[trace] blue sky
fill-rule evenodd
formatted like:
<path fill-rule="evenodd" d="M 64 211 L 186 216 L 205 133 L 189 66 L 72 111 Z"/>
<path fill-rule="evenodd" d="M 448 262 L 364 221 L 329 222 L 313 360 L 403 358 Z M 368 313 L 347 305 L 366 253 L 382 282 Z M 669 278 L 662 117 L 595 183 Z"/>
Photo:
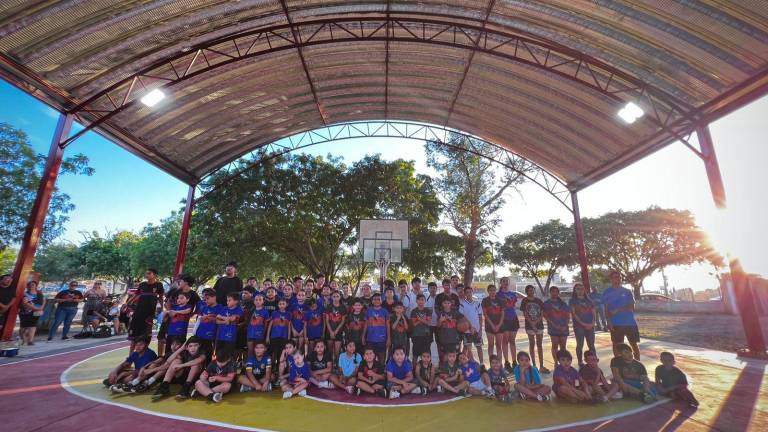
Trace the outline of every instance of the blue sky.
<path fill-rule="evenodd" d="M 724 179 L 729 208 L 726 212 L 716 210 L 712 201 L 702 162 L 680 143 L 674 144 L 579 193 L 582 215 L 588 217 L 619 209 L 634 210 L 654 205 L 691 210 L 699 223 L 721 247 L 740 257 L 747 271 L 768 275 L 768 263 L 762 250 L 768 242 L 768 232 L 765 228 L 764 179 L 764 161 L 768 160 L 765 138 L 768 134 L 768 98 L 764 98 L 713 124 L 711 128 Z M 138 230 L 148 223 L 156 223 L 180 207 L 180 201 L 186 197 L 187 186 L 94 133 L 88 133 L 67 148 L 67 154 L 84 153 L 96 171 L 94 177 L 60 176 L 58 187 L 70 196 L 77 209 L 72 213 L 63 240 L 78 242 L 82 239 L 81 231 L 114 231 L 120 229 Z M 0 79 L 0 121 L 9 123 L 26 131 L 34 148 L 41 153 L 47 153 L 58 113 Z M 557 202 L 534 185 L 526 185 L 517 193 L 509 194 L 503 213 L 504 222 L 496 234 L 500 240 L 509 234 L 527 229 L 539 222 L 557 218 L 568 224 L 572 222 L 570 214 Z M 343 155 L 347 161 L 354 161 L 367 154 L 379 153 L 386 159 L 404 158 L 414 160 L 419 171 L 429 173 L 421 141 L 379 138 L 341 141 L 308 148 L 309 153 Z M 667 273 L 672 286 L 701 288 L 714 287 L 716 283 L 706 266 L 670 269 Z M 655 275 L 646 281 L 646 288 L 655 289 L 661 284 L 661 276 Z"/>

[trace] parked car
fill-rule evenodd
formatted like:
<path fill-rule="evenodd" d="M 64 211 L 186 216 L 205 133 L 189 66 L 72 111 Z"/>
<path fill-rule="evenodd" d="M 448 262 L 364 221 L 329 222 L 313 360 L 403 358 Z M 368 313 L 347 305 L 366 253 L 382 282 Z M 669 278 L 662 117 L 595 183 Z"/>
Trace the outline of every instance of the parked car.
<path fill-rule="evenodd" d="M 646 293 L 640 295 L 639 301 L 653 303 L 658 303 L 671 302 L 678 301 L 670 297 L 660 294 Z"/>

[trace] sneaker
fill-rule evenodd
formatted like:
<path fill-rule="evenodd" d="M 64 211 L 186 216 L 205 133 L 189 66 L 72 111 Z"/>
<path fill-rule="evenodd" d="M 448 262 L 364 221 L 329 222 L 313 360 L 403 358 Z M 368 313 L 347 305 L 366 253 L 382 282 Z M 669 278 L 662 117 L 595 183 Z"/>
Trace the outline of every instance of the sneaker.
<path fill-rule="evenodd" d="M 421 386 L 421 394 L 424 396 L 428 396 L 430 392 L 430 390 L 428 388 Z"/>
<path fill-rule="evenodd" d="M 540 395 L 542 394 L 537 394 L 537 399 L 538 401 L 542 401 L 544 400 L 544 396 Z"/>
<path fill-rule="evenodd" d="M 241 393 L 253 391 L 252 387 L 245 385 L 241 385 L 239 390 Z"/>
<path fill-rule="evenodd" d="M 417 387 L 412 390 L 411 394 L 419 395 L 422 394 L 422 389 L 421 387 Z"/>
<path fill-rule="evenodd" d="M 346 390 L 348 394 L 352 395 L 354 390 L 354 387 L 352 386 L 346 386 L 345 389 Z"/>
<path fill-rule="evenodd" d="M 607 403 L 609 400 L 607 396 L 603 395 L 601 398 L 601 402 L 603 403 Z"/>
<path fill-rule="evenodd" d="M 158 400 L 169 395 L 170 393 L 170 389 L 168 383 L 164 382 L 159 385 L 158 387 L 154 393 L 151 397 L 152 400 Z"/>
<path fill-rule="evenodd" d="M 485 390 L 484 389 L 483 394 L 487 399 L 494 399 L 495 397 L 495 393 L 492 391 L 494 390 Z"/>
<path fill-rule="evenodd" d="M 361 389 L 358 387 L 356 387 L 355 390 L 355 394 L 356 396 L 360 396 L 361 394 Z"/>
<path fill-rule="evenodd" d="M 184 383 L 181 388 L 180 390 L 175 397 L 176 399 L 180 400 L 184 400 L 189 398 L 189 385 L 188 383 Z"/>
<path fill-rule="evenodd" d="M 267 387 L 266 391 L 272 391 L 273 389 L 273 387 L 271 383 L 267 383 Z"/>
<path fill-rule="evenodd" d="M 284 399 L 288 399 L 292 397 L 293 395 L 294 394 L 290 391 L 285 391 L 283 394 L 282 398 Z"/>
<path fill-rule="evenodd" d="M 440 394 L 444 393 L 444 391 L 442 387 L 443 386 L 438 385 L 437 387 L 436 385 L 436 392 L 438 393 L 442 393 Z"/>
<path fill-rule="evenodd" d="M 132 387 L 128 390 L 132 393 L 142 393 L 148 390 L 148 386 L 144 383 L 140 383 Z"/>
<path fill-rule="evenodd" d="M 48 337 L 47 340 L 47 342 L 51 342 L 52 341 L 52 337 Z"/>
<path fill-rule="evenodd" d="M 467 390 L 464 390 L 460 391 L 459 395 L 463 397 L 469 397 L 471 396 L 469 392 Z"/>
<path fill-rule="evenodd" d="M 331 389 L 335 388 L 334 387 L 334 385 L 328 381 L 323 381 L 319 384 L 321 384 L 320 388 Z"/>
<path fill-rule="evenodd" d="M 655 401 L 655 398 L 651 393 L 645 392 L 641 395 L 642 402 L 646 404 L 649 404 Z"/>
<path fill-rule="evenodd" d="M 197 397 L 198 393 L 199 392 L 195 389 L 192 389 L 192 390 L 189 395 L 189 397 L 193 399 Z"/>
<path fill-rule="evenodd" d="M 553 396 L 550 394 L 546 395 L 545 394 L 544 399 L 545 401 L 549 401 L 552 400 Z"/>
<path fill-rule="evenodd" d="M 549 374 L 552 372 L 544 366 L 542 366 L 539 371 L 543 374 Z"/>
<path fill-rule="evenodd" d="M 217 392 L 212 395 L 212 401 L 215 403 L 220 403 L 223 399 L 223 394 L 219 392 Z"/>
<path fill-rule="evenodd" d="M 512 373 L 513 371 L 513 369 L 510 363 L 507 361 L 506 363 L 505 361 L 505 366 L 504 366 L 507 371 L 507 372 Z"/>
<path fill-rule="evenodd" d="M 400 397 L 400 393 L 399 392 L 395 390 L 391 390 L 389 393 L 389 399 L 396 399 Z"/>
<path fill-rule="evenodd" d="M 305 390 L 301 390 L 298 394 L 298 396 L 303 397 L 307 396 L 307 391 Z"/>
<path fill-rule="evenodd" d="M 623 399 L 623 393 L 621 392 L 616 392 L 612 397 L 612 399 L 616 400 Z"/>
<path fill-rule="evenodd" d="M 67 336 L 63 336 L 61 339 L 63 341 L 71 339 Z"/>
<path fill-rule="evenodd" d="M 528 396 L 523 393 L 519 393 L 519 396 L 521 400 L 527 400 L 527 398 Z"/>

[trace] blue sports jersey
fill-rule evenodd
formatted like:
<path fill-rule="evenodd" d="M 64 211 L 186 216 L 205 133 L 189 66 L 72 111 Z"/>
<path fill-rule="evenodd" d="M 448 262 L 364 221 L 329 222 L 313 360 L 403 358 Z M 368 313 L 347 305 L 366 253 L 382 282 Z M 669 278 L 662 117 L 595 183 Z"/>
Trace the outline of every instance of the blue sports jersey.
<path fill-rule="evenodd" d="M 397 363 L 391 357 L 386 366 L 386 372 L 391 373 L 393 377 L 402 380 L 407 377 L 408 373 L 412 373 L 413 369 L 411 362 L 406 358 L 401 365 L 397 365 Z"/>
<path fill-rule="evenodd" d="M 570 308 L 559 296 L 556 300 L 549 299 L 544 302 L 544 315 L 548 322 L 548 333 L 552 336 L 567 336 L 569 332 L 568 328 L 570 317 Z"/>
<path fill-rule="evenodd" d="M 288 309 L 291 314 L 291 321 L 295 334 L 303 331 L 305 323 L 304 316 L 305 311 L 309 308 L 305 303 L 300 304 L 297 302 L 289 307 Z"/>
<path fill-rule="evenodd" d="M 259 309 L 254 309 L 249 320 L 247 331 L 247 338 L 250 340 L 264 340 L 266 337 L 266 326 L 270 316 L 269 312 L 264 308 Z"/>
<path fill-rule="evenodd" d="M 220 315 L 230 318 L 232 320 L 227 324 L 221 324 L 218 326 L 217 341 L 232 342 L 236 340 L 238 323 L 242 320 L 243 310 L 239 305 L 232 308 L 222 308 Z M 232 317 L 236 317 L 233 320 Z"/>
<path fill-rule="evenodd" d="M 515 307 L 517 302 L 517 296 L 515 292 L 509 291 L 505 292 L 501 291 L 497 293 L 496 298 L 501 302 L 503 309 L 504 320 L 513 320 L 517 319 Z"/>
<path fill-rule="evenodd" d="M 289 311 L 283 311 L 277 310 L 272 313 L 270 319 L 272 324 L 270 338 L 278 338 L 287 339 L 289 335 L 290 315 Z"/>
<path fill-rule="evenodd" d="M 305 362 L 302 366 L 297 366 L 294 361 L 290 364 L 289 377 L 289 382 L 294 383 L 298 377 L 301 377 L 308 381 L 311 377 L 309 364 Z"/>
<path fill-rule="evenodd" d="M 610 324 L 618 326 L 638 326 L 632 311 L 613 312 L 618 309 L 635 303 L 634 297 L 631 290 L 621 287 L 609 287 L 602 293 L 602 300 L 607 312 L 611 314 L 610 319 Z"/>
<path fill-rule="evenodd" d="M 533 365 L 525 372 L 525 382 L 528 384 L 541 384 L 541 379 L 538 370 Z M 522 384 L 520 367 L 519 365 L 514 367 L 513 372 L 514 373 L 516 382 Z"/>
<path fill-rule="evenodd" d="M 466 366 L 461 366 L 462 373 L 465 380 L 471 383 L 481 380 L 481 375 L 479 365 L 474 360 L 470 360 Z"/>
<path fill-rule="evenodd" d="M 591 300 L 595 307 L 599 307 L 602 306 L 602 293 L 601 293 L 596 290 L 593 290 L 589 295 L 589 299 Z"/>
<path fill-rule="evenodd" d="M 323 318 L 323 314 L 322 310 L 318 306 L 314 309 L 308 309 L 304 311 L 304 319 L 306 324 L 307 332 L 306 337 L 309 339 L 320 339 L 323 334 L 324 325 Z"/>
<path fill-rule="evenodd" d="M 216 316 L 221 313 L 222 308 L 220 305 L 208 306 L 204 301 L 200 301 L 196 309 L 199 317 L 198 319 L 200 323 L 195 333 L 196 336 L 205 340 L 211 341 L 215 339 L 217 331 Z"/>
<path fill-rule="evenodd" d="M 174 311 L 189 310 L 189 312 L 184 314 L 176 314 L 170 317 L 168 322 L 167 335 L 170 336 L 186 336 L 188 328 L 188 324 L 191 317 L 192 305 L 186 304 L 188 305 L 173 305 L 170 309 Z"/>
<path fill-rule="evenodd" d="M 157 355 L 152 349 L 146 348 L 144 352 L 140 354 L 135 351 L 130 354 L 126 359 L 125 362 L 129 363 L 134 365 L 134 369 L 137 371 L 148 364 L 157 359 Z"/>
<path fill-rule="evenodd" d="M 387 326 L 389 322 L 389 314 L 384 308 L 380 307 L 379 308 L 371 307 L 366 312 L 366 320 L 367 324 L 366 339 L 369 342 L 377 343 L 386 342 L 387 334 Z"/>
<path fill-rule="evenodd" d="M 254 354 L 248 356 L 245 364 L 246 370 L 250 370 L 255 376 L 259 377 L 263 376 L 266 372 L 268 368 L 271 368 L 271 359 L 269 355 L 265 354 L 259 359 L 256 358 Z"/>
<path fill-rule="evenodd" d="M 591 300 L 587 298 L 578 298 L 574 297 L 569 301 L 569 305 L 575 314 L 583 323 L 588 324 L 592 324 L 594 320 L 594 311 L 595 307 Z M 574 320 L 574 326 L 579 325 Z"/>

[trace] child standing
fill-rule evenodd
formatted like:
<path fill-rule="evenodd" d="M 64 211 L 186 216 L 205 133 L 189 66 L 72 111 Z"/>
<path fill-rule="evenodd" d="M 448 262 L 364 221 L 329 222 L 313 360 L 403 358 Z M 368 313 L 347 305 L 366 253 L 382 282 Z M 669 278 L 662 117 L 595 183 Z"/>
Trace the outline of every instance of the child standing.
<path fill-rule="evenodd" d="M 474 289 L 470 286 L 466 286 L 462 294 L 463 296 L 460 300 L 459 312 L 470 322 L 470 329 L 462 335 L 463 345 L 463 352 L 466 353 L 470 360 L 474 360 L 472 352 L 472 346 L 474 345 L 478 355 L 479 364 L 483 364 L 482 337 L 480 331 L 480 324 L 482 313 L 481 303 L 474 300 Z"/>
<path fill-rule="evenodd" d="M 409 328 L 408 324 L 408 320 L 405 315 L 405 308 L 403 304 L 398 301 L 394 306 L 393 310 L 394 312 L 390 318 L 390 322 L 391 346 L 389 355 L 390 359 L 395 349 L 399 347 L 403 348 L 407 358 L 409 345 L 408 340 L 408 332 Z"/>
<path fill-rule="evenodd" d="M 312 347 L 306 345 L 306 324 L 304 315 L 308 307 L 305 302 L 305 293 L 302 291 L 298 291 L 294 296 L 295 301 L 293 304 L 289 301 L 287 310 L 291 313 L 292 333 L 292 338 L 296 340 L 298 349 L 306 354 L 306 353 L 310 352 Z"/>
<path fill-rule="evenodd" d="M 437 380 L 435 370 L 431 358 L 431 353 L 426 351 L 425 351 L 420 354 L 415 366 L 415 370 L 416 378 L 422 390 L 422 394 L 426 395 L 436 390 L 437 386 Z"/>
<path fill-rule="evenodd" d="M 421 388 L 414 382 L 413 369 L 412 363 L 408 360 L 404 348 L 400 346 L 394 349 L 391 357 L 387 364 L 386 369 L 387 381 L 386 385 L 390 399 L 394 399 L 399 398 L 401 394 L 421 394 Z M 402 303 L 398 306 L 402 309 Z"/>
<path fill-rule="evenodd" d="M 171 307 L 167 312 L 168 316 L 168 323 L 166 343 L 166 351 L 171 351 L 171 341 L 175 339 L 179 340 L 183 343 L 186 339 L 188 328 L 188 324 L 191 317 L 193 308 L 188 304 L 190 295 L 184 292 L 178 292 L 176 299 L 176 304 Z"/>
<path fill-rule="evenodd" d="M 655 390 L 651 385 L 645 366 L 634 358 L 632 349 L 628 344 L 620 343 L 614 347 L 619 352 L 619 356 L 612 358 L 610 365 L 614 379 L 623 395 L 636 396 L 645 403 L 651 403 L 656 400 Z"/>
<path fill-rule="evenodd" d="M 306 301 L 308 309 L 304 313 L 307 341 L 308 346 L 314 346 L 315 342 L 323 340 L 324 322 L 324 313 L 315 299 L 310 299 Z"/>
<path fill-rule="evenodd" d="M 453 307 L 453 301 L 449 298 L 444 298 L 441 304 L 441 308 L 437 318 L 438 330 L 438 351 L 442 360 L 446 352 L 458 352 L 459 344 L 459 334 L 456 328 L 458 321 L 464 317 Z"/>
<path fill-rule="evenodd" d="M 566 399 L 572 403 L 576 403 L 591 400 L 589 393 L 583 387 L 579 385 L 579 375 L 575 368 L 571 367 L 572 359 L 571 353 L 566 350 L 562 350 L 557 353 L 558 362 L 553 375 L 554 384 L 553 388 L 555 393 L 558 397 Z"/>
<path fill-rule="evenodd" d="M 281 358 L 282 353 L 286 343 L 291 338 L 291 325 L 290 320 L 291 316 L 287 309 L 287 301 L 284 299 L 280 299 L 277 304 L 279 308 L 271 314 L 269 323 L 267 329 L 267 333 L 266 344 L 271 348 L 272 358 Z"/>
<path fill-rule="evenodd" d="M 495 285 L 491 284 L 487 288 L 487 296 L 481 302 L 482 310 L 485 323 L 485 330 L 488 341 L 488 352 L 489 358 L 494 355 L 501 355 L 504 330 L 501 328 L 503 323 L 503 302 L 498 298 Z"/>
<path fill-rule="evenodd" d="M 525 288 L 526 296 L 521 303 L 521 309 L 523 312 L 525 320 L 525 328 L 529 341 L 529 348 L 533 366 L 535 367 L 536 363 L 536 352 L 538 350 L 539 368 L 542 373 L 547 374 L 551 372 L 544 366 L 543 359 L 543 340 L 544 324 L 543 320 L 544 304 L 541 300 L 535 297 L 535 287 L 528 284 Z"/>
<path fill-rule="evenodd" d="M 660 357 L 662 364 L 655 369 L 655 384 L 658 392 L 673 399 L 680 400 L 688 404 L 693 407 L 699 407 L 699 402 L 688 388 L 688 383 L 686 375 L 679 369 L 675 365 L 675 358 L 673 354 L 669 352 L 661 352 Z"/>
<path fill-rule="evenodd" d="M 266 329 L 269 318 L 269 313 L 264 306 L 265 297 L 258 293 L 253 300 L 254 306 L 247 320 L 247 354 L 246 358 L 250 357 L 254 352 L 256 344 L 260 343 L 264 344 L 266 337 Z"/>
<path fill-rule="evenodd" d="M 216 322 L 218 326 L 217 337 L 217 348 L 223 348 L 232 355 L 236 350 L 236 342 L 238 323 L 242 319 L 243 311 L 239 304 L 239 295 L 235 292 L 226 294 L 227 307 L 222 309 L 217 317 Z"/>
<path fill-rule="evenodd" d="M 350 340 L 346 343 L 344 352 L 340 354 L 338 362 L 340 375 L 331 374 L 330 379 L 332 384 L 339 388 L 344 388 L 349 394 L 353 393 L 355 387 L 358 368 L 362 361 L 362 356 L 356 352 L 356 346 L 355 342 Z"/>
<path fill-rule="evenodd" d="M 383 397 L 386 397 L 384 368 L 381 365 L 376 359 L 376 355 L 372 347 L 366 346 L 364 350 L 363 361 L 358 369 L 356 386 L 358 396 L 363 392 L 371 394 L 376 394 Z"/>
<path fill-rule="evenodd" d="M 216 349 L 216 359 L 212 361 L 201 375 L 199 380 L 195 384 L 195 388 L 190 396 L 195 397 L 196 393 L 208 398 L 217 404 L 222 401 L 223 395 L 229 392 L 236 375 L 236 368 L 235 363 L 231 357 L 231 352 L 226 349 Z"/>
<path fill-rule="evenodd" d="M 344 335 L 344 327 L 347 311 L 347 307 L 342 302 L 341 292 L 337 291 L 333 291 L 331 295 L 331 304 L 325 307 L 324 314 L 324 319 L 326 338 L 333 355 L 333 359 L 338 359 Z"/>
<path fill-rule="evenodd" d="M 515 382 L 514 389 L 519 392 L 521 399 L 535 398 L 539 401 L 551 400 L 551 388 L 541 382 L 541 379 L 537 369 L 532 365 L 530 356 L 525 351 L 520 351 L 517 355 L 518 366 L 513 369 L 515 377 Z"/>
<path fill-rule="evenodd" d="M 412 348 L 412 352 L 415 364 L 424 352 L 431 354 L 431 348 L 432 338 L 431 327 L 432 313 L 431 309 L 426 307 L 426 297 L 422 294 L 416 295 L 416 307 L 410 312 L 410 321 Z"/>
<path fill-rule="evenodd" d="M 587 297 L 584 286 L 578 282 L 573 289 L 573 296 L 569 302 L 572 316 L 574 333 L 576 338 L 576 354 L 580 369 L 584 365 L 582 354 L 583 353 L 585 338 L 589 351 L 595 351 L 594 308 L 592 300 Z"/>
<path fill-rule="evenodd" d="M 218 305 L 216 299 L 216 292 L 212 289 L 208 288 L 203 291 L 203 298 L 196 309 L 198 320 L 197 328 L 194 335 L 199 339 L 202 350 L 206 352 L 207 358 L 209 362 L 213 354 L 213 347 L 217 331 L 216 317 L 221 313 L 222 306 Z"/>
<path fill-rule="evenodd" d="M 359 299 L 353 299 L 351 309 L 346 321 L 346 329 L 345 336 L 347 341 L 355 342 L 356 352 L 361 353 L 363 348 L 363 336 L 366 320 L 366 315 L 364 311 L 363 302 Z"/>
<path fill-rule="evenodd" d="M 566 350 L 567 339 L 569 331 L 570 308 L 559 296 L 559 288 L 553 285 L 550 289 L 550 298 L 544 302 L 544 316 L 547 322 L 547 328 L 551 341 L 551 350 L 554 363 L 558 365 L 558 352 Z"/>
<path fill-rule="evenodd" d="M 585 390 L 592 398 L 594 402 L 600 402 L 605 403 L 617 394 L 618 390 L 618 385 L 614 382 L 609 382 L 598 365 L 599 360 L 595 351 L 588 350 L 584 354 L 584 359 L 586 364 L 579 369 L 579 376 Z"/>
<path fill-rule="evenodd" d="M 388 349 L 390 345 L 390 339 L 389 314 L 382 306 L 381 294 L 377 293 L 372 296 L 372 306 L 366 310 L 366 324 L 363 331 L 363 337 L 365 341 L 366 347 L 371 347 L 374 351 L 379 362 L 386 361 Z"/>
<path fill-rule="evenodd" d="M 305 363 L 303 353 L 297 349 L 293 356 L 293 360 L 290 365 L 290 368 L 287 380 L 281 387 L 284 392 L 283 395 L 283 399 L 288 399 L 295 395 L 302 396 L 306 396 L 306 390 L 309 384 L 311 377 L 309 365 Z"/>

